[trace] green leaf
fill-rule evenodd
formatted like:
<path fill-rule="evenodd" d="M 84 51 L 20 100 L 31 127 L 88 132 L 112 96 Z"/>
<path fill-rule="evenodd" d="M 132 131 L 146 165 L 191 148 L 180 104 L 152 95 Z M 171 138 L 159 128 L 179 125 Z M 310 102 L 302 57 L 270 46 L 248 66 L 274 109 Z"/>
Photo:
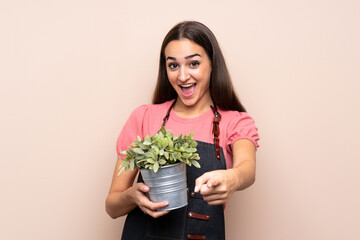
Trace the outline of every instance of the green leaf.
<path fill-rule="evenodd" d="M 189 135 L 190 138 L 193 138 L 194 136 L 194 132 L 191 132 Z"/>
<path fill-rule="evenodd" d="M 130 164 L 130 168 L 132 172 L 134 169 L 134 165 L 135 165 L 134 161 L 131 161 Z"/>
<path fill-rule="evenodd" d="M 156 163 L 155 162 L 153 159 L 149 158 L 148 160 L 147 158 L 147 162 L 151 163 L 152 164 Z"/>
<path fill-rule="evenodd" d="M 123 170 L 124 172 L 124 168 L 121 168 L 117 175 L 118 177 L 120 175 Z"/>
<path fill-rule="evenodd" d="M 159 148 L 163 148 L 162 140 L 159 139 L 157 142 L 157 144 Z"/>
<path fill-rule="evenodd" d="M 140 137 L 141 136 L 137 136 L 137 139 L 140 143 L 142 141 Z"/>
<path fill-rule="evenodd" d="M 163 147 L 166 148 L 169 144 L 169 139 L 167 138 L 165 138 L 162 143 L 163 143 Z"/>
<path fill-rule="evenodd" d="M 146 156 L 144 155 L 137 155 L 135 158 L 135 160 L 138 160 L 136 161 L 144 159 Z"/>
<path fill-rule="evenodd" d="M 174 146 L 174 144 L 172 140 L 170 139 L 168 139 L 168 146 L 171 150 Z"/>
<path fill-rule="evenodd" d="M 188 148 L 187 147 L 186 152 L 191 153 L 195 152 L 198 150 L 195 148 Z"/>
<path fill-rule="evenodd" d="M 171 133 L 167 133 L 166 136 L 168 139 L 173 139 L 173 135 Z"/>
<path fill-rule="evenodd" d="M 158 161 L 160 165 L 165 165 L 167 163 L 166 160 L 162 159 Z"/>
<path fill-rule="evenodd" d="M 194 154 L 188 159 L 193 160 L 200 160 L 200 158 L 198 154 L 196 153 Z"/>
<path fill-rule="evenodd" d="M 140 148 L 135 148 L 132 150 L 138 154 L 145 154 L 145 152 Z"/>
<path fill-rule="evenodd" d="M 156 160 L 158 158 L 158 154 L 155 152 L 151 152 L 151 157 Z"/>
<path fill-rule="evenodd" d="M 137 154 L 130 148 L 129 147 L 126 151 L 126 155 L 130 158 L 131 158 Z"/>
<path fill-rule="evenodd" d="M 181 144 L 177 143 L 176 142 L 175 149 L 175 150 L 179 150 L 181 146 Z"/>
<path fill-rule="evenodd" d="M 153 166 L 153 169 L 155 173 L 159 170 L 159 163 L 157 162 L 155 162 Z"/>
<path fill-rule="evenodd" d="M 193 160 L 191 161 L 193 165 L 197 168 L 200 168 L 201 167 L 199 163 L 197 161 Z"/>
<path fill-rule="evenodd" d="M 154 152 L 156 155 L 159 154 L 159 150 L 160 151 L 158 146 L 154 145 L 151 147 L 153 148 L 155 152 Z"/>
<path fill-rule="evenodd" d="M 149 148 L 149 146 L 142 143 L 139 144 L 139 145 L 142 150 L 148 150 Z"/>
<path fill-rule="evenodd" d="M 151 138 L 147 135 L 143 143 L 145 145 L 146 145 L 150 146 L 151 144 Z"/>
<path fill-rule="evenodd" d="M 170 157 L 169 153 L 167 152 L 165 152 L 164 155 L 166 159 L 169 159 Z"/>
<path fill-rule="evenodd" d="M 167 135 L 165 134 L 167 133 L 165 127 L 163 125 L 161 128 L 161 132 L 163 135 Z"/>
<path fill-rule="evenodd" d="M 176 152 L 176 159 L 179 159 L 177 160 L 182 161 L 181 154 L 182 153 Z"/>

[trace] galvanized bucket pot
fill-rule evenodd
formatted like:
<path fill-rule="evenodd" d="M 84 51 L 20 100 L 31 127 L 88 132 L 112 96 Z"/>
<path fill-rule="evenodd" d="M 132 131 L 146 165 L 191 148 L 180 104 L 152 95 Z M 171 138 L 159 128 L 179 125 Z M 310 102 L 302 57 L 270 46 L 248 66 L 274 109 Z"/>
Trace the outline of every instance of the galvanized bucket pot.
<path fill-rule="evenodd" d="M 146 169 L 140 169 L 144 183 L 151 189 L 148 193 L 150 200 L 153 202 L 169 201 L 169 205 L 163 208 L 159 209 L 159 211 L 164 211 L 176 209 L 186 206 L 188 204 L 187 199 L 187 188 L 186 171 L 186 167 L 185 163 L 178 163 L 176 164 L 168 165 L 160 168 L 156 174 L 152 170 Z"/>

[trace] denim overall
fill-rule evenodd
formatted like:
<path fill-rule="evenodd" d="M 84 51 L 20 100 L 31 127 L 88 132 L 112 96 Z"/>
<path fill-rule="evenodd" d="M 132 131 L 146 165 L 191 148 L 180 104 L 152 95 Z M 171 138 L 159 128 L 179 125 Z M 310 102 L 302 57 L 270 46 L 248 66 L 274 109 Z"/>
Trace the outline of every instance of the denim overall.
<path fill-rule="evenodd" d="M 216 109 L 212 107 L 215 115 L 213 132 L 218 129 L 214 135 L 215 148 L 214 144 L 198 141 L 197 152 L 200 157 L 201 168 L 187 167 L 188 205 L 178 209 L 172 210 L 167 214 L 157 219 L 143 213 L 138 206 L 128 214 L 123 231 L 122 240 L 170 240 L 193 239 L 221 240 L 225 239 L 225 233 L 223 205 L 210 206 L 202 197 L 201 193 L 194 193 L 195 181 L 198 177 L 207 172 L 222 169 L 226 169 L 226 164 L 222 148 L 219 145 L 219 131 L 218 126 L 221 116 Z M 170 111 L 174 104 L 170 108 L 167 115 L 164 119 L 163 127 L 168 119 Z M 139 174 L 138 182 L 143 182 L 141 174 Z"/>

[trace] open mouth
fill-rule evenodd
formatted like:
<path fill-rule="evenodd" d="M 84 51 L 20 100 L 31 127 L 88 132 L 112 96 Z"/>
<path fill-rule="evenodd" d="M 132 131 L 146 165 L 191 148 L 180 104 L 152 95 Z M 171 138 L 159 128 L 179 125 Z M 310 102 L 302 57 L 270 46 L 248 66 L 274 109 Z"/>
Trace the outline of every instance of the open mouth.
<path fill-rule="evenodd" d="M 188 97 L 192 96 L 195 91 L 196 85 L 196 83 L 192 83 L 190 84 L 186 84 L 180 85 L 180 87 L 181 91 L 184 96 L 184 97 Z"/>

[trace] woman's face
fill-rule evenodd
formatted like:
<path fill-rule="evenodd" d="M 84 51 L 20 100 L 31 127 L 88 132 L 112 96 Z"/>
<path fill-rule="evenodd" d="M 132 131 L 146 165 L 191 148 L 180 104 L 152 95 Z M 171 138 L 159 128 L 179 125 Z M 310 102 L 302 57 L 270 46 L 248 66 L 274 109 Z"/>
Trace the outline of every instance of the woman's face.
<path fill-rule="evenodd" d="M 189 107 L 195 106 L 197 104 L 206 104 L 211 102 L 211 98 L 209 88 L 211 72 L 211 62 L 204 49 L 199 45 L 190 40 L 185 38 L 186 39 L 174 40 L 169 42 L 165 49 L 165 54 L 167 74 L 169 80 L 172 86 L 178 95 L 183 104 Z"/>

